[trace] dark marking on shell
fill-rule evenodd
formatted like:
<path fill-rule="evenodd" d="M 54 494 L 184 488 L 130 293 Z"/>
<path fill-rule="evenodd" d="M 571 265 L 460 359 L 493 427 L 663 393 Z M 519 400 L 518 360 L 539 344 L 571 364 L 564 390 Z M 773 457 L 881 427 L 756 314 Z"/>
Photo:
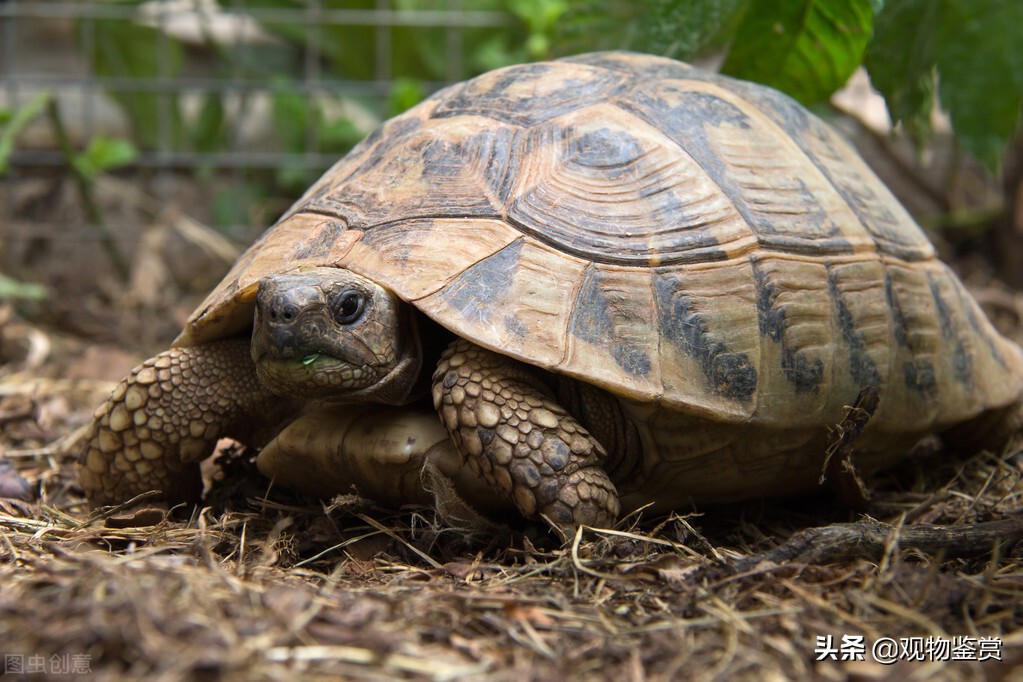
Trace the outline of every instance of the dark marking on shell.
<path fill-rule="evenodd" d="M 499 303 L 511 285 L 520 258 L 523 242 L 520 238 L 487 258 L 466 269 L 452 282 L 445 287 L 440 294 L 441 300 L 458 311 L 463 318 L 472 323 L 492 323 L 495 319 L 503 319 L 503 314 Z"/>
<path fill-rule="evenodd" d="M 976 337 L 982 340 L 994 359 L 1003 368 L 1007 367 L 1006 359 L 990 333 L 990 326 L 982 324 L 973 300 L 958 278 L 949 278 L 953 284 L 961 306 L 966 314 L 968 324 Z"/>
<path fill-rule="evenodd" d="M 954 342 L 955 346 L 953 353 L 953 366 L 956 379 L 965 387 L 973 387 L 973 358 L 962 336 L 957 329 L 953 320 L 951 308 L 940 290 L 940 285 L 929 272 L 928 279 L 931 294 L 935 303 L 942 338 L 948 342 Z"/>
<path fill-rule="evenodd" d="M 754 262 L 753 270 L 757 294 L 757 304 L 759 328 L 761 335 L 781 345 L 781 362 L 782 370 L 788 381 L 794 385 L 797 393 L 817 393 L 823 380 L 824 369 L 822 358 L 808 358 L 806 354 L 792 349 L 785 335 L 787 325 L 784 311 L 774 307 L 779 293 L 778 288 L 769 278 L 767 273 Z"/>
<path fill-rule="evenodd" d="M 938 394 L 936 372 L 933 364 L 930 360 L 922 359 L 915 359 L 903 363 L 903 376 L 905 385 L 923 398 L 930 399 L 936 398 Z M 892 321 L 893 333 L 898 346 L 905 348 L 915 355 L 921 351 L 911 340 L 908 322 L 898 298 L 890 271 L 885 271 L 885 295 Z"/>
<path fill-rule="evenodd" d="M 582 55 L 561 60 L 573 63 L 585 64 L 628 74 L 634 78 L 645 80 L 676 79 L 689 78 L 697 70 L 688 65 L 668 58 L 657 58 L 650 55 L 638 55 L 634 53 L 609 51 Z"/>
<path fill-rule="evenodd" d="M 667 340 L 697 361 L 710 386 L 714 392 L 725 397 L 746 402 L 751 400 L 757 386 L 757 371 L 746 354 L 730 351 L 724 343 L 715 339 L 708 327 L 705 315 L 696 309 L 691 298 L 685 294 L 677 279 L 667 274 L 656 273 L 653 280 L 655 297 L 662 333 Z"/>
<path fill-rule="evenodd" d="M 903 362 L 903 377 L 905 385 L 924 398 L 933 400 L 938 396 L 937 380 L 934 365 L 929 361 L 921 360 Z"/>
<path fill-rule="evenodd" d="M 811 212 L 803 217 L 819 229 L 814 235 L 808 235 L 779 232 L 777 216 L 761 212 L 736 177 L 733 166 L 723 158 L 708 135 L 708 129 L 727 126 L 735 130 L 735 136 L 741 138 L 754 128 L 752 120 L 734 104 L 710 93 L 686 90 L 682 84 L 668 81 L 653 88 L 635 90 L 620 106 L 661 130 L 672 139 L 694 159 L 727 196 L 763 245 L 791 252 L 816 254 L 825 253 L 852 253 L 852 247 L 799 178 L 786 178 L 794 188 L 794 205 Z"/>
<path fill-rule="evenodd" d="M 331 220 L 324 225 L 318 234 L 298 244 L 294 257 L 298 259 L 317 258 L 323 258 L 329 255 L 333 246 L 337 240 L 347 229 L 343 221 Z"/>
<path fill-rule="evenodd" d="M 468 81 L 436 108 L 433 115 L 439 117 L 466 115 L 478 115 L 521 126 L 533 126 L 586 106 L 607 100 L 615 91 L 624 90 L 625 85 L 620 75 L 603 69 L 592 68 L 582 75 L 578 66 L 574 76 L 568 76 L 573 71 L 556 63 L 534 63 L 505 68 Z M 554 83 L 558 87 L 549 89 Z"/>
<path fill-rule="evenodd" d="M 849 360 L 849 369 L 853 380 L 860 389 L 869 386 L 881 387 L 881 378 L 875 363 L 867 352 L 866 347 L 865 335 L 857 329 L 852 313 L 842 298 L 834 272 L 829 269 L 827 277 L 829 292 L 835 304 L 837 319 L 841 336 L 848 350 Z"/>
<path fill-rule="evenodd" d="M 595 268 L 589 267 L 585 275 L 570 316 L 568 327 L 569 333 L 597 347 L 608 348 L 616 363 L 630 375 L 644 377 L 648 376 L 651 369 L 651 360 L 642 349 L 631 343 L 629 339 L 616 333 L 616 313 L 630 306 L 631 302 L 620 296 L 611 296 L 603 287 L 603 277 Z"/>
<path fill-rule="evenodd" d="M 709 73 L 704 78 L 736 93 L 753 104 L 773 122 L 781 128 L 831 184 L 873 238 L 880 251 L 908 261 L 924 260 L 930 256 L 930 246 L 914 226 L 903 226 L 889 208 L 889 199 L 875 194 L 874 187 L 880 187 L 880 183 L 872 178 L 858 175 L 851 179 L 836 177 L 836 172 L 851 172 L 835 146 L 838 141 L 835 132 L 788 95 L 761 85 Z M 822 151 L 832 158 L 821 158 Z"/>
<path fill-rule="evenodd" d="M 505 329 L 511 334 L 521 339 L 525 339 L 528 333 L 527 327 L 514 315 L 510 314 L 505 316 L 503 321 Z"/>
<path fill-rule="evenodd" d="M 524 135 L 522 130 L 500 127 L 491 132 L 487 139 L 480 144 L 476 156 L 475 168 L 478 174 L 483 178 L 502 206 L 507 206 L 519 175 L 523 156 L 520 146 L 523 142 Z"/>
<path fill-rule="evenodd" d="M 560 250 L 594 262 L 637 266 L 723 260 L 727 258 L 712 229 L 705 229 L 706 218 L 685 206 L 672 185 L 680 179 L 672 173 L 677 159 L 651 148 L 621 127 L 603 127 L 580 134 L 574 128 L 551 125 L 530 130 L 518 154 L 548 160 L 537 168 L 533 185 L 522 189 L 509 206 L 507 218 L 515 227 Z"/>

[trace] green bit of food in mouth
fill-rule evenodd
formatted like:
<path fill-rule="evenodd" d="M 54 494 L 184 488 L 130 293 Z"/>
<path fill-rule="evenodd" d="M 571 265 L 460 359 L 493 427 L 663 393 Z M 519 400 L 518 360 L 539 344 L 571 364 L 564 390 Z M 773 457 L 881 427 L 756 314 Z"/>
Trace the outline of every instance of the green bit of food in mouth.
<path fill-rule="evenodd" d="M 302 363 L 305 367 L 311 364 L 320 357 L 318 353 L 314 353 L 303 358 Z"/>

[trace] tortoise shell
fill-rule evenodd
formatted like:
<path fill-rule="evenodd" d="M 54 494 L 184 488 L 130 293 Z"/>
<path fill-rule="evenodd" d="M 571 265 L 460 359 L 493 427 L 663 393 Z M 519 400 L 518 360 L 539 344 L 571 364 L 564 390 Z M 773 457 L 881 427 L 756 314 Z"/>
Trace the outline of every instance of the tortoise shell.
<path fill-rule="evenodd" d="M 241 333 L 250 327 L 259 278 L 313 266 L 341 266 L 375 280 L 457 335 L 522 361 L 603 387 L 625 399 L 713 421 L 796 428 L 836 422 L 864 386 L 880 389 L 880 404 L 871 427 L 890 432 L 927 432 L 1015 401 L 1023 390 L 1023 352 L 997 333 L 906 211 L 847 144 L 829 126 L 779 92 L 659 57 L 614 52 L 504 68 L 445 89 L 386 123 L 328 171 L 239 261 L 192 317 L 177 343 L 185 346 Z"/>

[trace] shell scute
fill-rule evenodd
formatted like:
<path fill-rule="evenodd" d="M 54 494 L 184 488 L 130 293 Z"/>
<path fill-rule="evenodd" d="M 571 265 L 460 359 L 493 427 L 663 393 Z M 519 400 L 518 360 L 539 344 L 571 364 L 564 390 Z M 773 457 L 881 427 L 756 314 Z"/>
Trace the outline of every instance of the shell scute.
<path fill-rule="evenodd" d="M 197 343 L 245 330 L 260 277 L 312 266 L 345 267 L 377 281 L 457 335 L 536 366 L 589 382 L 646 408 L 636 419 L 678 437 L 678 453 L 709 468 L 730 447 L 727 428 L 703 444 L 680 417 L 796 429 L 785 447 L 794 449 L 822 424 L 837 424 L 862 387 L 880 385 L 881 406 L 871 428 L 907 434 L 946 425 L 1018 399 L 1023 387 L 1023 351 L 999 336 L 902 207 L 845 142 L 825 124 L 784 95 L 662 58 L 624 53 L 604 53 L 502 69 L 446 89 L 382 127 L 332 168 L 242 258 L 192 318 L 178 343 Z M 768 462 L 753 455 L 744 467 L 786 467 L 783 454 Z M 670 434 L 664 459 L 672 459 Z"/>

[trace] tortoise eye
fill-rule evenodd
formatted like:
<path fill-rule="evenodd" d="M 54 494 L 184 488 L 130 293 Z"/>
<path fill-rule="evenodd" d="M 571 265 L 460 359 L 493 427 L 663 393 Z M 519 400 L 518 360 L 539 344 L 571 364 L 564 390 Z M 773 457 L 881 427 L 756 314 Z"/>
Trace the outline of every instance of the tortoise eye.
<path fill-rule="evenodd" d="M 353 290 L 349 290 L 341 293 L 334 308 L 334 315 L 338 323 L 345 325 L 353 323 L 361 317 L 365 307 L 365 297 L 363 293 Z"/>

